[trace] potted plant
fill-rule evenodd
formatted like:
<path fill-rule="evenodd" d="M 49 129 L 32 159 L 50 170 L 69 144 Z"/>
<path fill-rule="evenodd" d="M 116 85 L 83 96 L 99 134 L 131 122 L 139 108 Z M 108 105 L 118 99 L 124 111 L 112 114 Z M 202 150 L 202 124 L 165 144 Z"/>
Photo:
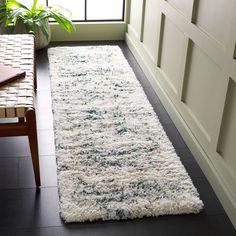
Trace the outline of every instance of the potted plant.
<path fill-rule="evenodd" d="M 0 25 L 4 25 L 6 27 L 13 26 L 13 28 L 18 28 L 18 33 L 21 24 L 26 32 L 31 32 L 33 31 L 35 35 L 35 39 L 36 49 L 42 48 L 48 45 L 51 35 L 49 23 L 49 19 L 53 19 L 62 26 L 65 30 L 69 32 L 73 29 L 75 30 L 75 27 L 72 21 L 64 14 L 63 15 L 62 11 L 69 11 L 60 6 L 48 6 L 38 5 L 37 0 L 32 0 L 32 4 L 31 8 L 29 8 L 23 4 L 15 0 L 6 0 L 5 4 L 0 7 Z M 24 33 L 21 28 L 20 33 Z"/>

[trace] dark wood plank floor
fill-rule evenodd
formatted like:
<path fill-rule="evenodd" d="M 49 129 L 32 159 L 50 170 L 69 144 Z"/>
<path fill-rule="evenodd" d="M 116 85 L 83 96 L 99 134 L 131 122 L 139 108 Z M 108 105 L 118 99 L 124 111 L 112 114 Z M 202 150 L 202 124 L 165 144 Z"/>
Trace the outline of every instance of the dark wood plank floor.
<path fill-rule="evenodd" d="M 51 107 L 50 82 L 48 69 L 47 50 L 45 49 L 37 52 L 37 62 L 38 88 L 36 98 L 39 145 L 42 185 L 40 192 L 35 189 L 32 167 L 27 137 L 0 138 L 0 236 L 70 236 L 74 235 L 87 236 L 97 235 L 98 236 L 146 236 L 150 235 L 167 236 L 199 236 L 231 236 L 236 235 L 236 233 L 225 212 L 212 189 L 174 125 L 164 108 L 145 77 L 142 71 L 124 42 L 113 42 L 112 44 L 119 45 L 123 51 L 148 97 L 175 148 L 198 190 L 205 205 L 204 211 L 196 215 L 164 216 L 156 218 L 150 218 L 122 221 L 117 221 L 70 224 L 64 224 L 59 217 L 58 194 L 57 190 L 56 167 L 53 127 L 53 119 Z M 101 43 L 80 43 L 79 45 L 109 44 L 105 42 Z M 50 46 L 61 45 L 78 45 L 78 43 L 65 43 L 61 44 L 53 44 Z"/>

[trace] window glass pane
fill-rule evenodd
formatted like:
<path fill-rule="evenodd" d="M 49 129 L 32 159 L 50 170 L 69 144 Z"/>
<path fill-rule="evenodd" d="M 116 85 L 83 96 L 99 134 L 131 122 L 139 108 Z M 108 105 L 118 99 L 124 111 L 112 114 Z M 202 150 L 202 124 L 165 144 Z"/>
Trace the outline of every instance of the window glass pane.
<path fill-rule="evenodd" d="M 85 12 L 84 14 L 85 8 L 85 0 L 52 0 L 48 0 L 48 4 L 51 5 L 59 5 L 69 10 L 72 14 L 72 17 L 71 15 L 70 19 L 75 20 L 85 20 Z"/>
<path fill-rule="evenodd" d="M 122 19 L 123 7 L 123 0 L 87 0 L 87 20 L 112 20 L 112 19 L 116 20 L 120 20 Z"/>
<path fill-rule="evenodd" d="M 87 0 L 87 20 L 122 20 L 123 14 L 123 0 Z M 85 20 L 85 0 L 48 0 L 48 6 L 49 5 L 57 5 L 62 6 L 70 11 L 72 15 L 69 17 L 73 20 L 81 20 L 81 21 Z M 32 5 L 32 1 L 26 0 L 17 0 L 20 2 L 25 5 L 30 9 Z M 46 5 L 47 1 L 45 0 L 38 0 L 38 5 Z M 69 16 L 67 11 L 62 12 L 68 16 Z"/>
<path fill-rule="evenodd" d="M 34 1 L 24 0 L 18 0 L 18 1 L 27 7 L 31 9 L 33 2 Z M 46 6 L 46 0 L 38 0 L 37 7 L 38 5 L 42 5 Z"/>

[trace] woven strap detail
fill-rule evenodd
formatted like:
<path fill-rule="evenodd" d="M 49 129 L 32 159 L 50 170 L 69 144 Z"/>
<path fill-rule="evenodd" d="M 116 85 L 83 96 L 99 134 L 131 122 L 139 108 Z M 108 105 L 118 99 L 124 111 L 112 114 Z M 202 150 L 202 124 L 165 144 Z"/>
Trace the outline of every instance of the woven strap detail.
<path fill-rule="evenodd" d="M 0 63 L 6 65 L 26 71 L 26 76 L 13 82 L 9 83 L 4 86 L 0 87 L 0 118 L 13 117 L 25 117 L 27 108 L 34 107 L 34 36 L 27 34 L 18 34 L 16 35 L 0 35 Z"/>

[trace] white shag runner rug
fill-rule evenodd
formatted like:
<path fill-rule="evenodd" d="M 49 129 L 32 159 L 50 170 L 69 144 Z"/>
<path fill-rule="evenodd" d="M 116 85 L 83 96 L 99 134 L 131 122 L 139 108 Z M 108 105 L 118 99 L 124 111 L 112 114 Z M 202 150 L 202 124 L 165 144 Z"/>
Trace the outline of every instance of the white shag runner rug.
<path fill-rule="evenodd" d="M 152 107 L 146 97 L 144 92 L 118 46 L 79 46 L 77 47 L 57 47 L 48 49 L 52 90 L 56 153 L 58 172 L 58 181 L 61 217 L 67 222 L 78 222 L 100 220 L 114 220 L 140 218 L 146 216 L 156 216 L 170 214 L 197 213 L 204 207 L 198 193 L 163 129 Z"/>

